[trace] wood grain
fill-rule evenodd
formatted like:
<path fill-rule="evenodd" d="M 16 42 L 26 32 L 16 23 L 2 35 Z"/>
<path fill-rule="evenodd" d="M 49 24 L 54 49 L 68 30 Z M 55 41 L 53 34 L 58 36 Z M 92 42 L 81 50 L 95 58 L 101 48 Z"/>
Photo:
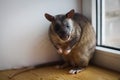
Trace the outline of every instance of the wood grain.
<path fill-rule="evenodd" d="M 62 69 L 57 69 L 53 66 L 45 67 L 43 67 L 36 69 L 31 70 L 20 74 L 16 76 L 11 79 L 8 78 L 8 76 L 17 71 L 20 71 L 18 70 L 12 70 L 0 71 L 0 80 L 120 80 L 120 73 L 109 70 L 99 67 L 93 66 L 92 65 L 88 67 L 87 66 L 86 70 L 85 70 L 82 72 L 75 75 L 72 75 L 68 73 L 68 72 L 70 68 Z"/>

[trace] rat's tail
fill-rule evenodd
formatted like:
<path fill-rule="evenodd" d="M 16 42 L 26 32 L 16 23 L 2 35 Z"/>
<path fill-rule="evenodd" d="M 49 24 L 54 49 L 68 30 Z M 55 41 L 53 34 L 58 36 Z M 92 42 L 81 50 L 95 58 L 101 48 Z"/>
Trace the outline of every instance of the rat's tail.
<path fill-rule="evenodd" d="M 27 71 L 31 70 L 35 68 L 33 65 L 32 67 L 28 67 L 23 69 L 19 71 L 17 71 L 14 73 L 9 75 L 8 78 L 10 79 L 17 75 Z"/>

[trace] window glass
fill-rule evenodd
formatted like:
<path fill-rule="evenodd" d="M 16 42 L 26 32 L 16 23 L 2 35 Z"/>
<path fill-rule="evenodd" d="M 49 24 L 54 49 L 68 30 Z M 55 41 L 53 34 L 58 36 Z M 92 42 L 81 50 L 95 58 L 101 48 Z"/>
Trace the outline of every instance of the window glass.
<path fill-rule="evenodd" d="M 102 3 L 102 7 L 100 7 L 102 11 L 102 15 L 101 19 L 102 17 L 101 24 L 101 39 L 102 37 L 101 41 L 101 45 L 115 48 L 119 48 L 120 50 L 120 0 L 102 0 L 101 5 Z"/>

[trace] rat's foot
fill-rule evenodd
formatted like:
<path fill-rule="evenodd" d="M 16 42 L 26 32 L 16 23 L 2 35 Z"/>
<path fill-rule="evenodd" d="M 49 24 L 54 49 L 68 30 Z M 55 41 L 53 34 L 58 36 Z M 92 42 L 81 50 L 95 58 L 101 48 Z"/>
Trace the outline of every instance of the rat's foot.
<path fill-rule="evenodd" d="M 56 65 L 57 70 L 58 69 L 62 69 L 70 66 L 69 65 L 68 63 L 65 63 L 61 65 Z"/>
<path fill-rule="evenodd" d="M 72 74 L 76 74 L 84 70 L 84 68 L 74 68 L 70 70 L 69 73 Z"/>

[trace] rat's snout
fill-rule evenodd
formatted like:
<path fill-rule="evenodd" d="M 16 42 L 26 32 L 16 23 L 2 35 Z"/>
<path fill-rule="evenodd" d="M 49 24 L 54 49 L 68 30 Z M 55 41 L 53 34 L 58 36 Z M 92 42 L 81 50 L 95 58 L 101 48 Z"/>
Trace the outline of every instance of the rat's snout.
<path fill-rule="evenodd" d="M 64 31 L 60 31 L 59 36 L 62 40 L 68 40 L 70 36 L 68 32 L 63 30 Z"/>

